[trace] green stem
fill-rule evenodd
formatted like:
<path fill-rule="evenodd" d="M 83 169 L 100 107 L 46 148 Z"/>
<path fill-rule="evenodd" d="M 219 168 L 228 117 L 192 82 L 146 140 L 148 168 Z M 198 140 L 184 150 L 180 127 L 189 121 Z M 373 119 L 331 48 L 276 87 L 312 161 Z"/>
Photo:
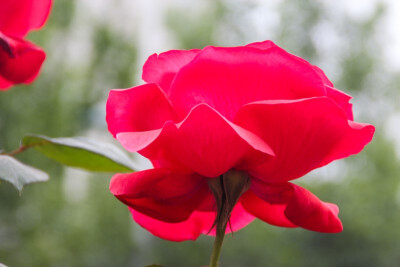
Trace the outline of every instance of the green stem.
<path fill-rule="evenodd" d="M 209 267 L 218 267 L 219 260 L 224 239 L 225 235 L 226 224 L 222 227 L 221 227 L 217 225 L 216 234 L 216 235 L 213 248 L 212 253 L 210 260 L 210 264 Z"/>
<path fill-rule="evenodd" d="M 32 146 L 22 146 L 10 152 L 6 153 L 0 153 L 0 155 L 4 155 L 13 156 L 22 152 L 31 147 Z"/>

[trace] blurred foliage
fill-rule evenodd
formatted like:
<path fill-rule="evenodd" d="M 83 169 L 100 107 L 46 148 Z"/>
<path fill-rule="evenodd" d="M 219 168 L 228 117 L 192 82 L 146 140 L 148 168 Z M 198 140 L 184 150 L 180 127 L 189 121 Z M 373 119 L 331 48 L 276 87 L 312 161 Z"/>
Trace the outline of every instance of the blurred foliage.
<path fill-rule="evenodd" d="M 128 233 L 130 228 L 129 212 L 115 200 L 108 190 L 108 185 L 111 174 L 94 174 L 92 179 L 87 180 L 88 186 L 83 201 L 78 203 L 67 197 L 65 171 L 60 165 L 33 151 L 28 151 L 18 156 L 22 161 L 44 170 L 50 174 L 50 181 L 39 185 L 32 185 L 24 189 L 21 197 L 10 184 L 2 183 L 0 187 L 0 262 L 10 266 L 125 266 L 135 246 Z M 18 86 L 0 94 L 0 147 L 8 151 L 18 148 L 21 137 L 28 133 L 44 134 L 55 137 L 80 135 L 85 131 L 96 126 L 92 120 L 93 109 L 98 102 L 104 100 L 108 93 L 107 88 L 127 87 L 133 84 L 133 72 L 136 49 L 135 45 L 113 33 L 105 25 L 97 25 L 91 34 L 90 47 L 91 57 L 80 55 L 81 66 L 76 66 L 71 63 L 69 45 L 80 40 L 71 40 L 75 26 L 72 22 L 75 15 L 75 1 L 67 0 L 56 0 L 49 19 L 43 30 L 31 33 L 30 39 L 45 49 L 47 53 L 47 59 L 39 77 L 34 84 Z M 106 128 L 103 124 L 101 130 L 106 133 Z"/>
<path fill-rule="evenodd" d="M 173 33 L 178 39 L 180 43 L 181 49 L 196 48 L 202 48 L 209 45 L 218 45 L 217 41 L 215 37 L 217 26 L 221 21 L 221 19 L 226 11 L 224 4 L 219 0 L 215 1 L 206 1 L 208 8 L 200 12 L 200 14 L 194 15 L 190 13 L 186 13 L 181 10 L 172 9 L 167 12 L 166 23 L 169 27 L 173 29 Z"/>
<path fill-rule="evenodd" d="M 298 1 L 282 0 L 277 8 L 280 20 L 273 32 L 265 30 L 264 39 L 273 38 L 280 46 L 328 70 L 328 77 L 333 76 L 335 85 L 355 96 L 355 107 L 363 121 L 374 122 L 378 128 L 375 139 L 360 155 L 346 159 L 342 177 L 335 179 L 300 179 L 299 182 L 325 201 L 336 202 L 341 209 L 340 216 L 344 225 L 343 233 L 333 235 L 316 233 L 300 229 L 286 229 L 271 226 L 257 220 L 244 229 L 226 238 L 222 254 L 221 266 L 397 266 L 400 261 L 399 164 L 392 142 L 382 132 L 383 122 L 376 119 L 389 117 L 387 106 L 395 105 L 400 79 L 393 73 L 383 73 L 382 46 L 378 40 L 379 24 L 385 14 L 385 6 L 377 5 L 374 12 L 362 21 L 354 20 L 340 9 L 333 12 L 319 1 L 303 0 Z M 167 266 L 198 266 L 207 265 L 213 239 L 203 235 L 195 242 L 172 243 L 154 237 L 133 222 L 127 209 L 109 193 L 108 184 L 111 175 L 84 174 L 81 180 L 78 173 L 70 172 L 44 157 L 29 151 L 18 157 L 23 161 L 50 172 L 51 181 L 25 188 L 21 197 L 6 183 L 0 184 L 0 262 L 10 266 L 142 266 L 155 263 Z M 76 21 L 78 1 L 56 0 L 50 18 L 44 30 L 32 33 L 29 38 L 46 49 L 48 57 L 40 76 L 33 85 L 16 87 L 0 94 L 0 147 L 8 151 L 17 147 L 22 136 L 28 133 L 44 134 L 53 137 L 78 135 L 93 129 L 107 135 L 106 124 L 96 124 L 98 106 L 104 109 L 103 103 L 109 88 L 129 87 L 135 84 L 137 48 L 130 38 L 116 32 L 106 22 L 95 21 L 83 35 L 89 39 L 89 49 L 70 49 L 80 39 L 74 33 L 78 31 Z M 201 48 L 207 45 L 232 45 L 248 43 L 256 35 L 247 19 L 253 10 L 258 8 L 255 1 L 210 1 L 198 12 L 191 13 L 183 8 L 170 9 L 165 21 L 177 41 L 177 48 Z M 340 38 L 331 62 L 325 60 L 317 36 L 320 25 L 332 27 Z M 70 56 L 78 52 L 79 64 L 71 63 Z M 70 188 L 70 181 L 81 181 L 77 187 Z M 87 188 L 80 194 L 79 187 Z"/>

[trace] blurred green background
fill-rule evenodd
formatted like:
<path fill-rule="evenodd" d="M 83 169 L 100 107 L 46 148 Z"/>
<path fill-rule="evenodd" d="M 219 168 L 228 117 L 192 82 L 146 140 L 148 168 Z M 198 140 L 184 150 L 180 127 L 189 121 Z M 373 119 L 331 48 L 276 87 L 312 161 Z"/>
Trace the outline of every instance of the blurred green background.
<path fill-rule="evenodd" d="M 0 93 L 0 147 L 8 151 L 17 148 L 22 135 L 29 133 L 43 134 L 53 137 L 81 135 L 108 142 L 115 142 L 108 133 L 105 121 L 105 102 L 109 89 L 130 87 L 142 83 L 140 79 L 142 63 L 150 54 L 171 49 L 201 48 L 207 45 L 233 46 L 270 39 L 285 49 L 321 67 L 338 88 L 352 94 L 356 121 L 373 123 L 376 127 L 376 134 L 372 143 L 360 154 L 315 171 L 297 181 L 324 200 L 339 204 L 344 230 L 341 234 L 322 234 L 304 230 L 278 228 L 256 220 L 246 228 L 226 238 L 221 258 L 221 266 L 400 266 L 400 109 L 400 78 L 399 37 L 394 35 L 400 12 L 394 13 L 397 1 L 333 1 L 291 0 L 257 1 L 202 0 L 190 1 L 123 0 L 85 1 L 55 0 L 51 15 L 45 27 L 41 30 L 30 34 L 28 38 L 46 49 L 47 58 L 39 78 L 30 86 L 17 86 L 8 91 Z M 19 160 L 49 172 L 51 181 L 26 186 L 21 196 L 10 184 L 0 183 L 0 262 L 12 267 L 17 266 L 142 266 L 154 263 L 170 266 L 203 266 L 208 264 L 213 238 L 204 235 L 194 242 L 173 243 L 156 238 L 134 223 L 126 207 L 109 194 L 108 184 L 112 174 L 90 173 L 70 168 L 64 168 L 34 151 L 28 151 L 18 156 Z"/>

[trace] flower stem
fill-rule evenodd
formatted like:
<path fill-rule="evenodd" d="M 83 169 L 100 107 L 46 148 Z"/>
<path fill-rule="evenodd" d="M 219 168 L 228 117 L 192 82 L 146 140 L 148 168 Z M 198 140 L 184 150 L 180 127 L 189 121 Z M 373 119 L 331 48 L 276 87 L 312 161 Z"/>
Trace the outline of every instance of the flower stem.
<path fill-rule="evenodd" d="M 18 154 L 22 152 L 31 147 L 32 146 L 22 146 L 10 152 L 5 153 L 5 152 L 0 153 L 0 155 L 4 155 L 13 156 Z"/>
<path fill-rule="evenodd" d="M 242 194 L 248 190 L 250 186 L 250 180 L 248 174 L 242 171 L 234 170 L 229 170 L 229 171 L 217 178 L 212 178 L 207 180 L 208 185 L 210 190 L 213 194 L 216 202 L 217 211 L 214 223 L 211 229 L 216 228 L 216 235 L 210 261 L 210 267 L 218 267 L 218 264 L 225 235 L 227 225 L 230 221 L 231 212 Z"/>
<path fill-rule="evenodd" d="M 214 244 L 211 257 L 210 259 L 210 263 L 209 267 L 218 267 L 219 260 L 224 239 L 225 235 L 226 223 L 223 227 L 219 227 L 217 226 L 216 232 L 216 236 L 214 242 Z"/>

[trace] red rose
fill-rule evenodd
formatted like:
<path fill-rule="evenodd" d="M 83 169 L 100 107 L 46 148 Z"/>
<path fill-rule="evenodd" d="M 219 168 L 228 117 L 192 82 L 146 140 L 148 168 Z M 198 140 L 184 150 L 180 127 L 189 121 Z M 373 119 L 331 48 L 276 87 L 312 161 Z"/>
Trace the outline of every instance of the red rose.
<path fill-rule="evenodd" d="M 217 212 L 221 207 L 221 196 L 232 206 L 227 232 L 238 230 L 249 223 L 256 217 L 272 225 L 287 227 L 300 227 L 314 231 L 332 233 L 342 231 L 342 225 L 338 217 L 338 207 L 334 204 L 323 202 L 307 190 L 289 182 L 333 161 L 358 153 L 372 138 L 375 128 L 371 125 L 354 122 L 350 96 L 336 89 L 319 68 L 298 57 L 288 53 L 268 40 L 241 47 L 207 47 L 202 50 L 174 50 L 150 56 L 143 68 L 143 78 L 146 84 L 124 90 L 111 90 L 107 104 L 107 121 L 109 130 L 128 151 L 137 152 L 151 160 L 155 168 L 130 174 L 116 174 L 111 181 L 110 190 L 118 199 L 128 205 L 135 221 L 155 235 L 165 239 L 176 241 L 195 239 L 201 234 L 207 234 L 213 225 Z"/>
<path fill-rule="evenodd" d="M 14 84 L 23 83 L 29 83 L 35 79 L 45 58 L 45 54 L 43 50 L 33 44 L 23 40 L 27 33 L 31 30 L 40 28 L 45 22 L 49 13 L 52 1 L 50 0 L 41 0 L 37 1 L 31 0 L 0 0 L 0 86 L 0 90 L 4 90 Z"/>

